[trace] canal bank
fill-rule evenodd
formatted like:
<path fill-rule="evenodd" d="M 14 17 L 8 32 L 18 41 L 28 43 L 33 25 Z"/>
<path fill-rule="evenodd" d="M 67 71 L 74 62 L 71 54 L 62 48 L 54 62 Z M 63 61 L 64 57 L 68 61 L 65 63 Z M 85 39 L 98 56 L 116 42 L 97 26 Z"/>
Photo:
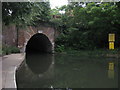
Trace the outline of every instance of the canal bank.
<path fill-rule="evenodd" d="M 6 55 L 2 57 L 2 88 L 16 88 L 16 84 L 15 73 L 16 69 L 21 63 L 24 59 L 24 55 L 25 57 L 24 53 L 19 53 L 21 54 L 16 54 Z"/>

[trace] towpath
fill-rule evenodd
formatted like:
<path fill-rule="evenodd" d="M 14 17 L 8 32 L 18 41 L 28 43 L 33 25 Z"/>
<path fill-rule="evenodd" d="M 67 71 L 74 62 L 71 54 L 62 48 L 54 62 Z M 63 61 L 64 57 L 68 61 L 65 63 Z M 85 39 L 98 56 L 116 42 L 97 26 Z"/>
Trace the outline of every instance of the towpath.
<path fill-rule="evenodd" d="M 1 58 L 0 63 L 1 64 L 0 67 L 1 68 L 3 69 L 0 69 L 0 81 L 3 81 L 1 82 L 0 82 L 0 86 L 1 84 L 0 89 L 3 88 L 16 88 L 15 72 L 16 69 L 21 63 L 24 59 L 24 55 L 25 57 L 24 53 L 18 53 L 20 54 L 16 54 L 6 55 L 2 57 L 0 57 Z"/>

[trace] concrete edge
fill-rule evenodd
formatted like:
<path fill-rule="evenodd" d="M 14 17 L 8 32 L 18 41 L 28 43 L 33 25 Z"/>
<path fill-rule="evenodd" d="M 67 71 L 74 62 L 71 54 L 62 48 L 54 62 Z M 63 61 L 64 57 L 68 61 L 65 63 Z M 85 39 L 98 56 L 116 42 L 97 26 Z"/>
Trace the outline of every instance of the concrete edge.
<path fill-rule="evenodd" d="M 15 65 L 14 72 L 14 85 L 15 87 L 13 88 L 17 88 L 16 81 L 16 71 L 17 67 Z"/>
<path fill-rule="evenodd" d="M 21 62 L 17 65 L 15 66 L 14 71 L 14 86 L 16 87 L 13 87 L 17 89 L 16 76 L 16 72 L 21 64 L 24 60 L 25 56 L 25 53 L 23 53 L 23 57 Z"/>

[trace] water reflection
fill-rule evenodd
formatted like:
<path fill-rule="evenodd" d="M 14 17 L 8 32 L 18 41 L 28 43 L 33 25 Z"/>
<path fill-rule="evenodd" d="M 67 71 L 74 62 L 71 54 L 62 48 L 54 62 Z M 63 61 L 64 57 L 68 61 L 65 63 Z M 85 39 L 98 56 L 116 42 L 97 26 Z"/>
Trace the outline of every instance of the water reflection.
<path fill-rule="evenodd" d="M 108 70 L 108 78 L 113 79 L 114 79 L 114 70 Z"/>
<path fill-rule="evenodd" d="M 39 74 L 42 73 L 46 72 L 49 68 L 52 63 L 53 59 L 53 56 L 50 54 L 26 54 L 26 63 L 33 73 Z"/>
<path fill-rule="evenodd" d="M 109 70 L 114 70 L 114 63 L 113 62 L 109 62 Z"/>
<path fill-rule="evenodd" d="M 26 58 L 22 64 L 21 64 L 16 73 L 17 83 L 17 87 L 20 88 L 39 88 L 50 87 L 51 83 L 53 82 L 54 72 L 54 56 L 51 54 L 26 54 Z"/>
<path fill-rule="evenodd" d="M 108 78 L 113 79 L 114 79 L 114 63 L 113 62 L 109 62 L 108 65 L 109 65 L 108 72 Z"/>
<path fill-rule="evenodd" d="M 26 60 L 22 63 L 17 72 L 17 79 L 18 87 L 22 88 L 20 87 L 26 88 L 24 87 L 33 88 L 46 88 L 50 87 L 57 88 L 67 88 L 65 87 L 72 88 L 117 88 L 118 86 L 118 64 L 117 59 L 113 58 L 108 58 L 100 57 L 96 58 L 90 57 L 86 57 L 74 55 L 64 54 L 55 54 L 55 67 L 54 64 L 54 56 L 50 54 L 28 54 L 30 55 L 26 55 Z"/>

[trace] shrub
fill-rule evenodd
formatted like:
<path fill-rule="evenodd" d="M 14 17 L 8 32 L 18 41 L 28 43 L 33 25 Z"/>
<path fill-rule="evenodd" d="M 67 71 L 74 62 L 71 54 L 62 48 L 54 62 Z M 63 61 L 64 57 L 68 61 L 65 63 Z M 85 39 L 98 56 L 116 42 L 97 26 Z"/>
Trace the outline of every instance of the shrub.
<path fill-rule="evenodd" d="M 20 53 L 20 52 L 19 48 L 15 47 L 10 47 L 11 51 L 11 53 Z"/>
<path fill-rule="evenodd" d="M 65 50 L 65 49 L 64 45 L 57 45 L 55 49 L 56 52 L 64 52 Z"/>
<path fill-rule="evenodd" d="M 14 46 L 3 46 L 2 49 L 2 53 L 3 55 L 7 55 L 13 53 L 20 53 L 20 52 L 19 48 L 18 48 Z"/>

